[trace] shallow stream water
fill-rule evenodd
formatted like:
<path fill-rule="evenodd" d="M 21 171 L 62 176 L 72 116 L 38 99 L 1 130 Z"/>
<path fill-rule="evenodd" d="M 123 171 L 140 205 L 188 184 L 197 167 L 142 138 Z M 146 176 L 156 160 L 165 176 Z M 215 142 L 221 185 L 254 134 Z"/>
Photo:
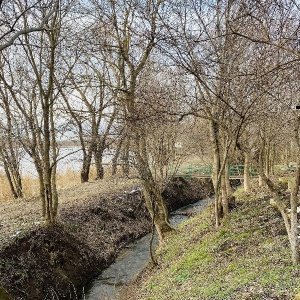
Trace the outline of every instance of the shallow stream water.
<path fill-rule="evenodd" d="M 122 287 L 130 283 L 147 265 L 150 261 L 149 245 L 150 239 L 150 234 L 149 234 L 129 245 L 120 252 L 115 262 L 101 273 L 101 275 L 94 280 L 86 287 L 85 294 L 82 300 L 114 300 L 118 299 L 118 295 Z M 179 209 L 171 213 L 170 223 L 175 227 L 192 216 L 204 210 L 209 204 L 213 202 L 213 197 L 211 198 L 204 199 L 192 204 Z M 158 244 L 158 238 L 154 237 L 154 244 L 156 248 Z"/>

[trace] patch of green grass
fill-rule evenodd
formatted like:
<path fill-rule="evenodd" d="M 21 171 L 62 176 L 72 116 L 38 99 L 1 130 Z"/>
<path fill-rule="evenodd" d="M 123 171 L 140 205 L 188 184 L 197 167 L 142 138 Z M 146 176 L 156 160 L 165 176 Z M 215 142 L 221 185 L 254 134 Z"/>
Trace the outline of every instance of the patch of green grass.
<path fill-rule="evenodd" d="M 183 272 L 178 274 L 175 279 L 176 279 L 176 282 L 180 284 L 181 284 L 189 280 L 191 276 L 191 273 L 189 271 L 185 270 Z"/>
<path fill-rule="evenodd" d="M 146 300 L 183 299 L 207 300 L 278 299 L 292 299 L 299 290 L 300 284 L 300 267 L 292 265 L 286 236 L 274 235 L 275 230 L 267 231 L 272 226 L 282 226 L 281 222 L 274 222 L 276 215 L 276 210 L 267 209 L 269 204 L 267 199 L 251 200 L 238 200 L 238 208 L 233 211 L 224 225 L 216 230 L 210 217 L 211 212 L 207 211 L 189 220 L 179 228 L 176 234 L 172 235 L 157 252 L 158 268 L 152 271 L 145 284 L 141 284 L 133 299 Z"/>
<path fill-rule="evenodd" d="M 150 282 L 150 283 L 147 288 L 150 292 L 151 291 L 157 286 L 157 283 L 155 282 Z"/>

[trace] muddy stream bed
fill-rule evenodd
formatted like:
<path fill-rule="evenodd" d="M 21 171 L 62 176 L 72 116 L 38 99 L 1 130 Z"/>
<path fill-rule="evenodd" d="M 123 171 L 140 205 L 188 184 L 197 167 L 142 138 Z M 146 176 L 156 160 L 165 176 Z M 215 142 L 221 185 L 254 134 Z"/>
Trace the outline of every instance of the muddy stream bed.
<path fill-rule="evenodd" d="M 120 253 L 114 263 L 105 270 L 85 288 L 85 295 L 81 300 L 97 300 L 101 299 L 112 300 L 118 299 L 118 295 L 124 286 L 125 286 L 135 279 L 138 274 L 143 270 L 150 261 L 149 245 L 150 241 L 150 233 L 142 238 L 130 244 L 124 249 Z M 213 197 L 203 199 L 195 203 L 183 207 L 171 213 L 170 222 L 175 227 L 192 216 L 204 210 L 207 206 L 213 202 Z M 156 248 L 157 247 L 159 238 L 155 237 L 153 242 Z"/>

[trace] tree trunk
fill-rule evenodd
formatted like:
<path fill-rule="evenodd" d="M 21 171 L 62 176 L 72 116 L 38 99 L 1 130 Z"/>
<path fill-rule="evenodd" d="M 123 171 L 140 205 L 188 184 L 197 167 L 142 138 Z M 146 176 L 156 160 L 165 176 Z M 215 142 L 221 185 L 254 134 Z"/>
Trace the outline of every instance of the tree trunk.
<path fill-rule="evenodd" d="M 290 202 L 291 209 L 290 210 L 290 218 L 288 215 L 285 204 L 282 200 L 278 192 L 275 188 L 273 182 L 264 175 L 261 169 L 260 172 L 269 189 L 272 193 L 274 197 L 276 205 L 282 215 L 287 232 L 290 244 L 291 250 L 292 261 L 295 265 L 300 263 L 299 243 L 298 234 L 298 218 L 297 214 L 298 196 L 300 181 L 300 142 L 299 138 L 300 124 L 300 117 L 297 117 L 294 121 L 294 129 L 293 131 L 294 135 L 294 139 L 297 151 L 297 170 L 294 177 L 294 184 L 291 189 Z"/>
<path fill-rule="evenodd" d="M 300 121 L 300 117 L 297 117 L 295 121 L 295 126 L 293 131 L 294 135 L 294 138 L 297 150 L 297 169 L 294 178 L 294 185 L 291 191 L 290 202 L 291 206 L 290 221 L 291 232 L 289 237 L 291 246 L 292 256 L 292 260 L 294 264 L 299 264 L 300 262 L 299 244 L 298 233 L 298 218 L 297 211 L 298 201 L 298 197 L 300 181 L 300 142 L 299 137 Z"/>
<path fill-rule="evenodd" d="M 297 171 L 295 177 L 295 183 L 293 189 L 292 187 L 291 195 L 291 199 L 290 201 L 291 205 L 290 222 L 291 230 L 289 238 L 291 246 L 292 256 L 292 260 L 294 264 L 299 264 L 300 262 L 299 246 L 298 231 L 298 220 L 297 211 L 298 199 L 297 195 L 299 190 L 300 178 L 300 160 L 298 160 L 298 166 Z"/>
<path fill-rule="evenodd" d="M 228 199 L 229 199 L 227 194 L 225 174 L 224 171 L 221 177 L 221 181 L 222 199 L 222 206 L 223 218 L 225 218 L 227 217 L 229 212 L 228 205 Z"/>
<path fill-rule="evenodd" d="M 272 143 L 271 149 L 270 164 L 270 171 L 272 175 L 275 175 L 275 170 L 276 154 L 276 147 L 274 143 Z"/>
<path fill-rule="evenodd" d="M 51 182 L 52 202 L 52 211 L 53 219 L 56 219 L 58 210 L 58 203 L 57 182 L 56 177 L 57 171 L 58 151 L 57 152 L 56 134 L 55 127 L 54 114 L 53 107 L 51 104 L 50 111 L 50 121 L 51 139 L 51 143 L 52 161 L 52 165 L 50 166 Z M 53 99 L 51 94 L 51 103 L 53 103 Z"/>
<path fill-rule="evenodd" d="M 54 224 L 55 216 L 53 210 L 53 201 L 52 203 L 53 197 L 52 191 L 51 168 L 50 156 L 51 150 L 51 139 L 50 122 L 50 118 L 51 111 L 49 102 L 51 100 L 47 97 L 45 100 L 46 105 L 44 106 L 43 111 L 44 124 L 43 125 L 44 145 L 42 161 L 43 159 L 43 170 L 44 188 L 45 192 L 46 214 L 46 221 L 51 224 Z"/>
<path fill-rule="evenodd" d="M 222 200 L 222 196 L 220 179 L 219 175 L 220 169 L 220 154 L 218 138 L 219 132 L 218 124 L 216 122 L 212 121 L 210 123 L 210 137 L 212 148 L 213 157 L 212 172 L 212 179 L 214 188 L 215 198 L 215 223 L 217 227 L 219 226 L 221 222 L 220 221 L 223 215 L 221 206 Z"/>
<path fill-rule="evenodd" d="M 121 137 L 117 145 L 117 147 L 114 155 L 112 161 L 112 176 L 116 175 L 117 171 L 118 160 L 120 155 L 121 150 L 123 142 L 123 137 Z"/>
<path fill-rule="evenodd" d="M 87 153 L 84 151 L 83 155 L 83 159 L 81 171 L 81 183 L 84 183 L 89 181 L 89 177 L 91 164 L 92 156 L 91 146 L 90 146 Z"/>
<path fill-rule="evenodd" d="M 104 169 L 102 163 L 104 149 L 97 149 L 94 153 L 95 164 L 96 170 L 96 180 L 99 180 L 104 178 Z"/>
<path fill-rule="evenodd" d="M 1 140 L 1 147 L 0 152 L 4 165 L 5 172 L 7 176 L 13 197 L 15 198 L 19 198 L 23 197 L 22 182 L 20 172 L 20 161 L 18 155 L 19 149 L 19 143 L 16 142 L 16 138 L 13 129 L 13 123 L 12 119 L 13 119 L 11 110 L 11 106 L 9 102 L 9 98 L 5 87 L 4 90 L 1 90 L 2 102 L 3 106 L 6 116 L 6 120 L 5 139 Z"/>
<path fill-rule="evenodd" d="M 16 191 L 10 174 L 9 169 L 5 160 L 3 160 L 3 165 L 6 176 L 9 184 L 10 188 L 13 198 L 17 199 L 18 197 L 17 191 Z"/>
<path fill-rule="evenodd" d="M 39 192 L 41 203 L 41 212 L 42 217 L 46 218 L 46 207 L 45 196 L 44 183 L 43 170 L 41 166 L 42 163 L 38 155 L 35 151 L 35 148 L 33 152 L 32 150 L 32 156 L 36 170 L 38 174 L 39 184 Z"/>
<path fill-rule="evenodd" d="M 250 178 L 249 174 L 250 166 L 250 153 L 248 152 L 244 152 L 244 188 L 245 192 L 250 192 Z"/>
<path fill-rule="evenodd" d="M 17 195 L 18 198 L 22 198 L 24 196 L 23 191 L 22 180 L 19 170 L 18 172 L 18 169 L 16 173 L 15 171 L 13 176 L 15 184 Z"/>
<path fill-rule="evenodd" d="M 265 148 L 265 152 L 264 159 L 265 157 L 264 163 L 265 161 L 265 167 L 264 172 L 266 175 L 268 177 L 270 173 L 270 143 L 268 143 Z"/>
<path fill-rule="evenodd" d="M 133 151 L 135 156 L 138 171 L 143 183 L 143 190 L 147 207 L 153 220 L 155 226 L 158 233 L 160 242 L 164 239 L 169 232 L 174 231 L 168 220 L 168 212 L 165 203 L 158 186 L 153 177 L 149 164 L 147 156 L 145 137 L 141 135 L 141 131 L 135 125 L 135 136 L 134 141 L 135 147 Z"/>
<path fill-rule="evenodd" d="M 259 152 L 258 164 L 259 174 L 259 187 L 262 187 L 264 182 L 263 178 L 261 174 L 264 172 L 263 156 L 265 144 L 263 141 L 263 145 L 262 143 L 261 148 Z"/>
<path fill-rule="evenodd" d="M 300 191 L 299 190 L 300 178 L 300 167 L 298 167 L 297 172 L 295 178 L 295 183 L 296 183 L 292 189 L 290 200 L 291 207 L 290 218 L 286 210 L 286 206 L 282 200 L 278 192 L 274 186 L 274 183 L 263 173 L 260 174 L 264 182 L 272 193 L 277 208 L 280 212 L 283 219 L 288 236 L 290 244 L 292 261 L 295 265 L 300 263 L 299 246 L 298 233 L 297 210 L 297 201 L 298 201 L 296 192 Z"/>
<path fill-rule="evenodd" d="M 290 155 L 290 151 L 289 146 L 288 144 L 285 150 L 285 160 L 284 160 L 286 167 L 289 167 Z"/>
<path fill-rule="evenodd" d="M 53 214 L 54 218 L 56 218 L 58 211 L 58 195 L 57 191 L 56 176 L 56 165 L 52 170 L 51 180 L 52 196 Z"/>
<path fill-rule="evenodd" d="M 123 155 L 122 157 L 123 163 L 122 165 L 123 175 L 128 177 L 129 175 L 129 156 L 130 140 L 129 135 L 126 135 L 124 140 L 123 149 Z"/>
<path fill-rule="evenodd" d="M 165 202 L 159 190 L 157 190 L 156 183 L 143 180 L 143 189 L 146 205 L 150 213 L 151 217 L 153 221 L 159 237 L 159 241 L 162 242 L 169 232 L 174 231 L 174 230 L 171 226 L 168 220 L 168 214 Z"/>
<path fill-rule="evenodd" d="M 1 149 L 0 148 L 0 152 L 3 164 L 4 169 L 10 188 L 12 194 L 15 199 L 18 198 L 22 198 L 23 196 L 23 192 L 21 176 L 19 170 L 19 163 L 16 158 L 16 156 L 14 152 L 15 150 L 10 145 L 8 150 L 4 148 Z M 3 147 L 6 147 L 6 145 L 3 145 Z"/>
<path fill-rule="evenodd" d="M 229 173 L 230 169 L 229 171 L 230 165 L 228 161 L 227 160 L 225 167 L 225 179 L 226 191 L 228 199 L 228 202 L 229 204 L 235 202 L 234 198 L 232 194 L 233 194 L 232 189 L 230 182 L 230 175 Z"/>

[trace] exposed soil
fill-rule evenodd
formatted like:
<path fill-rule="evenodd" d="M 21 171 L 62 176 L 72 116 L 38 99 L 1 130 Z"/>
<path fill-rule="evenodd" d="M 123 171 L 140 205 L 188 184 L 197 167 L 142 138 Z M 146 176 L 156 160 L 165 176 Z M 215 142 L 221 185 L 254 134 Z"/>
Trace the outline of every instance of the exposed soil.
<path fill-rule="evenodd" d="M 120 250 L 130 242 L 139 238 L 149 232 L 151 224 L 150 218 L 145 206 L 141 191 L 139 187 L 131 182 L 127 185 L 127 191 L 124 191 L 126 184 L 116 190 L 99 193 L 93 186 L 88 193 L 89 185 L 84 185 L 64 192 L 61 196 L 59 220 L 55 226 L 49 227 L 40 221 L 38 202 L 34 199 L 4 203 L 0 209 L 0 239 L 2 243 L 0 250 L 0 300 L 10 299 L 4 292 L 4 287 L 14 299 L 78 299 L 82 293 L 84 285 L 114 261 Z M 173 210 L 186 204 L 192 203 L 212 193 L 212 183 L 207 180 L 191 180 L 187 181 L 178 179 L 167 187 L 163 194 L 166 199 L 169 209 Z M 114 183 L 110 182 L 110 186 Z"/>

